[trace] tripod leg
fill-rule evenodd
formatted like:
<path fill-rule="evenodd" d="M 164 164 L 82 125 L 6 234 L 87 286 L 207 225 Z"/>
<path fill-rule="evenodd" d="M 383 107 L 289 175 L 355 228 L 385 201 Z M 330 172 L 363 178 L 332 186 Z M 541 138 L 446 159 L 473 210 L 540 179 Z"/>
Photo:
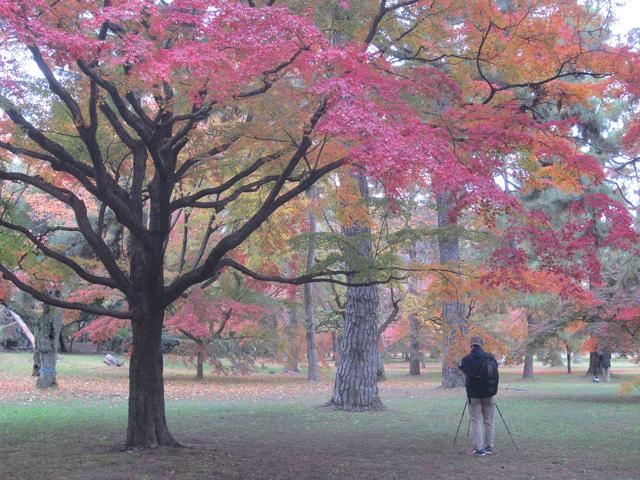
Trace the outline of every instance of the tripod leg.
<path fill-rule="evenodd" d="M 497 403 L 496 404 L 496 408 L 500 416 L 511 440 L 513 444 L 516 451 L 518 451 L 518 448 L 515 442 L 507 424 Z"/>
<path fill-rule="evenodd" d="M 452 451 L 455 446 L 459 432 L 462 422 L 467 406 L 468 402 L 468 398 L 464 406 L 457 429 L 452 446 Z"/>
<path fill-rule="evenodd" d="M 469 415 L 468 425 L 466 437 L 468 440 L 470 432 L 471 416 Z"/>

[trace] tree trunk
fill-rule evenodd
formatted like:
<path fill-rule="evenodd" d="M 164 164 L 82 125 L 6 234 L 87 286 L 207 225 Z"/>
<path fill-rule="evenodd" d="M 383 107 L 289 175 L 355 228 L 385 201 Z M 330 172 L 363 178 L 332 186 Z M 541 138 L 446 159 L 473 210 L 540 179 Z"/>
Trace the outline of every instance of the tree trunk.
<path fill-rule="evenodd" d="M 387 381 L 386 372 L 384 365 L 382 354 L 379 350 L 378 352 L 377 359 L 377 369 L 376 373 L 377 381 Z"/>
<path fill-rule="evenodd" d="M 306 340 L 308 367 L 307 379 L 310 381 L 319 381 L 319 376 L 318 354 L 316 342 L 316 328 L 313 307 L 313 285 L 307 282 L 304 286 L 304 304 L 306 320 Z M 309 229 L 309 233 L 313 236 L 310 240 L 307 253 L 307 272 L 311 271 L 315 265 L 316 245 L 315 232 L 316 234 L 316 218 L 313 209 L 314 205 L 310 205 L 308 213 Z M 312 187 L 307 192 L 310 201 L 316 200 L 317 196 L 316 188 Z"/>
<path fill-rule="evenodd" d="M 467 333 L 466 306 L 455 300 L 445 301 L 443 308 L 444 334 L 443 346 L 442 383 L 443 388 L 451 388 L 464 386 L 465 382 L 464 375 L 457 367 L 460 360 L 459 347 Z M 454 205 L 450 192 L 445 192 L 436 195 L 438 219 L 438 227 L 441 233 L 438 240 L 440 264 L 456 263 L 460 261 L 460 254 L 458 234 L 454 230 L 457 225 L 457 216 L 454 211 Z"/>
<path fill-rule="evenodd" d="M 36 348 L 34 354 L 34 371 L 37 365 L 37 377 L 36 388 L 52 388 L 57 387 L 56 368 L 60 332 L 63 325 L 63 311 L 54 307 L 48 305 L 44 305 L 42 314 L 38 320 L 36 332 Z"/>
<path fill-rule="evenodd" d="M 379 301 L 377 287 L 373 285 L 358 287 L 347 287 L 347 298 L 344 319 L 344 330 L 341 347 L 340 362 L 337 368 L 333 396 L 329 404 L 338 410 L 355 411 L 377 410 L 384 408 L 378 394 L 377 378 L 378 364 L 378 319 Z M 372 244 L 370 227 L 360 222 L 355 221 L 353 225 L 343 227 L 344 236 L 352 242 L 353 248 L 348 254 L 357 257 L 371 258 Z M 352 175 L 357 182 L 362 198 L 367 202 L 369 195 L 366 178 L 360 172 Z M 356 270 L 360 262 L 354 259 L 347 262 L 349 269 Z M 348 279 L 352 282 L 353 276 L 349 275 Z"/>
<path fill-rule="evenodd" d="M 409 375 L 416 376 L 420 375 L 421 360 L 420 343 L 419 339 L 420 329 L 418 318 L 414 313 L 409 314 L 410 332 L 410 362 Z M 418 261 L 418 242 L 414 242 L 409 252 L 409 257 L 411 262 L 414 263 Z M 417 278 L 411 277 L 409 280 L 408 291 L 415 296 L 418 296 L 417 282 Z"/>
<path fill-rule="evenodd" d="M 523 378 L 527 378 L 529 379 L 534 378 L 534 368 L 533 370 L 534 355 L 531 353 L 526 353 L 524 360 L 523 374 Z"/>
<path fill-rule="evenodd" d="M 412 313 L 409 317 L 411 331 L 410 360 L 410 364 L 409 375 L 415 376 L 420 375 L 420 361 L 421 355 L 420 355 L 419 332 L 419 325 L 417 317 Z"/>
<path fill-rule="evenodd" d="M 550 355 L 550 359 L 551 367 L 555 367 L 564 366 L 564 363 L 561 356 L 560 352 L 556 350 L 553 350 Z"/>
<path fill-rule="evenodd" d="M 59 351 L 63 353 L 67 353 L 67 350 L 66 345 L 64 341 L 64 337 L 61 328 L 61 331 L 59 337 Z"/>
<path fill-rule="evenodd" d="M 445 336 L 443 348 L 442 379 L 441 386 L 445 388 L 453 388 L 465 386 L 465 378 L 463 373 L 459 370 L 458 366 L 461 359 L 456 347 L 463 339 L 466 334 L 466 322 L 461 319 L 465 319 L 466 310 L 463 305 L 458 302 L 449 302 L 444 306 L 445 330 Z M 450 323 L 450 319 L 459 319 Z"/>
<path fill-rule="evenodd" d="M 195 379 L 200 380 L 204 379 L 204 353 L 200 348 L 197 352 L 196 361 L 196 368 L 197 366 L 196 375 Z"/>
<path fill-rule="evenodd" d="M 525 353 L 523 373 L 523 378 L 534 378 L 534 354 L 530 345 L 527 344 Z M 533 315 L 527 312 L 527 343 L 530 339 L 532 334 L 534 323 Z"/>
<path fill-rule="evenodd" d="M 590 353 L 588 370 L 586 374 L 588 377 L 588 375 L 597 376 L 598 374 L 598 353 L 594 351 Z"/>
<path fill-rule="evenodd" d="M 571 348 L 568 344 L 566 347 L 567 363 L 567 372 L 568 374 L 572 374 L 571 354 Z"/>
<path fill-rule="evenodd" d="M 129 407 L 127 437 L 126 443 L 127 447 L 139 447 L 178 446 L 169 431 L 166 423 L 165 410 L 163 376 L 163 361 L 161 339 L 164 311 L 154 311 L 142 318 L 132 320 L 132 353 L 130 362 L 129 393 Z"/>
<path fill-rule="evenodd" d="M 361 411 L 381 409 L 383 405 L 378 395 L 377 379 L 378 363 L 377 334 L 377 323 L 371 320 L 376 318 L 378 301 L 375 285 L 365 287 L 348 287 L 345 321 L 345 330 L 342 340 L 340 362 L 337 370 L 333 395 L 330 404 L 339 410 L 354 411 Z"/>
<path fill-rule="evenodd" d="M 284 372 L 299 372 L 298 362 L 300 352 L 298 342 L 298 324 L 296 298 L 297 294 L 297 286 L 288 286 L 287 303 L 285 309 L 285 335 L 286 339 L 285 350 L 285 359 Z"/>
<path fill-rule="evenodd" d="M 340 342 L 339 335 L 336 331 L 332 331 L 331 333 L 332 345 L 332 359 L 336 368 L 339 364 L 340 354 Z"/>

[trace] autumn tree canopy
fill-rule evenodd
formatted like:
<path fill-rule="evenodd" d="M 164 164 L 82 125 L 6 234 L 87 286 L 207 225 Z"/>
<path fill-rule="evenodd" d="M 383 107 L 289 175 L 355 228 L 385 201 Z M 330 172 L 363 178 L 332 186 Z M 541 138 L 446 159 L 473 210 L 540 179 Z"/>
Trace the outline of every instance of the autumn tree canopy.
<path fill-rule="evenodd" d="M 3 196 L 25 191 L 33 205 L 32 218 L 6 207 L 0 220 L 4 244 L 14 245 L 0 255 L 0 271 L 12 284 L 46 304 L 131 322 L 133 333 L 127 442 L 130 446 L 175 445 L 165 423 L 160 340 L 167 308 L 231 269 L 260 281 L 380 284 L 407 274 L 405 265 L 372 265 L 363 276 L 354 262 L 335 255 L 299 276 L 251 258 L 246 249 L 267 224 L 318 182 L 357 171 L 395 203 L 414 195 L 444 195 L 450 221 L 468 211 L 497 238 L 484 274 L 486 283 L 522 285 L 531 252 L 537 256 L 536 275 L 553 279 L 564 296 L 584 296 L 584 282 L 599 282 L 597 251 L 603 244 L 622 247 L 636 239 L 628 213 L 611 196 L 596 189 L 605 176 L 600 164 L 572 140 L 572 132 L 581 125 L 575 110 L 595 96 L 622 96 L 630 79 L 629 51 L 609 44 L 607 17 L 600 4 L 551 0 L 482 2 L 403 0 L 321 2 L 311 7 L 296 2 L 192 0 L 0 1 L 0 108 L 0 178 Z M 528 205 L 494 179 L 499 176 L 525 194 L 551 188 L 571 193 L 570 220 L 559 222 Z M 54 296 L 51 285 L 74 278 L 74 291 Z M 82 251 L 65 250 L 59 242 L 64 234 L 80 240 Z M 603 235 L 592 235 L 596 223 L 607 225 Z M 634 135 L 628 134 L 628 152 L 634 152 Z M 334 18 L 334 29 L 324 23 Z"/>

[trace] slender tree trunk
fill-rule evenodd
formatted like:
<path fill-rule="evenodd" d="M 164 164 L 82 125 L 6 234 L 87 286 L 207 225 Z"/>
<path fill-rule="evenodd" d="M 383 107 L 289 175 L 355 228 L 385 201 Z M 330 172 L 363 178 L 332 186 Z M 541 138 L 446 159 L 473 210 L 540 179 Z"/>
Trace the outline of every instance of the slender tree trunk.
<path fill-rule="evenodd" d="M 340 349 L 339 342 L 338 334 L 335 330 L 331 332 L 332 348 L 332 361 L 334 362 L 334 366 L 338 367 L 339 361 L 339 347 Z"/>
<path fill-rule="evenodd" d="M 181 273 L 184 268 L 189 236 L 189 220 L 190 214 L 186 210 L 183 214 L 182 239 L 181 248 L 178 261 L 178 273 Z"/>
<path fill-rule="evenodd" d="M 306 343 L 307 349 L 308 371 L 307 377 L 309 381 L 319 381 L 318 352 L 316 342 L 316 328 L 313 307 L 313 285 L 307 282 L 304 286 L 304 304 L 306 320 Z M 308 212 L 309 229 L 309 233 L 314 237 L 310 239 L 307 254 L 307 272 L 311 271 L 315 265 L 316 247 L 316 242 L 315 235 L 317 228 L 315 215 L 313 209 L 314 205 L 311 205 Z M 307 195 L 310 201 L 317 199 L 317 193 L 316 188 L 312 187 L 308 190 Z"/>
<path fill-rule="evenodd" d="M 410 331 L 410 364 L 409 375 L 416 376 L 420 375 L 421 360 L 420 343 L 420 326 L 419 321 L 414 312 L 409 315 Z M 410 250 L 409 255 L 410 260 L 413 264 L 418 261 L 418 242 L 414 242 Z M 410 293 L 416 296 L 418 295 L 417 280 L 415 277 L 410 277 L 408 288 Z"/>
<path fill-rule="evenodd" d="M 166 423 L 163 376 L 163 360 L 161 342 L 164 312 L 160 310 L 150 312 L 143 317 L 132 320 L 132 353 L 130 363 L 129 394 L 129 407 L 127 437 L 126 443 L 128 447 L 139 447 L 178 446 L 169 431 Z"/>
<path fill-rule="evenodd" d="M 59 351 L 63 353 L 67 353 L 67 348 L 65 343 L 64 340 L 62 329 L 61 330 L 59 337 Z"/>
<path fill-rule="evenodd" d="M 379 348 L 378 359 L 378 368 L 377 377 L 378 381 L 382 381 L 387 380 L 385 366 L 384 365 L 382 351 L 386 355 L 388 351 L 387 341 L 384 333 L 391 324 L 396 321 L 399 311 L 399 300 L 394 300 L 392 295 L 393 309 L 385 320 L 385 321 L 381 323 L 378 329 Z"/>
<path fill-rule="evenodd" d="M 298 362 L 300 354 L 298 340 L 298 324 L 296 298 L 297 286 L 289 286 L 287 304 L 285 308 L 285 334 L 286 338 L 285 353 L 285 359 L 284 372 L 299 372 Z"/>
<path fill-rule="evenodd" d="M 466 335 L 468 331 L 465 305 L 455 300 L 449 300 L 444 303 L 443 308 L 444 332 L 442 374 L 442 387 L 449 388 L 464 386 L 465 382 L 464 375 L 457 367 L 460 357 L 458 346 Z M 457 217 L 454 211 L 453 199 L 448 191 L 437 195 L 436 199 L 438 215 L 438 227 L 441 232 L 438 242 L 440 260 L 440 264 L 456 263 L 460 261 L 459 238 L 454 229 L 457 225 Z"/>
<path fill-rule="evenodd" d="M 319 369 L 318 352 L 316 342 L 315 322 L 313 314 L 312 289 L 312 285 L 309 283 L 304 285 L 306 324 L 306 336 L 308 368 L 307 379 L 310 381 L 319 381 Z"/>
<path fill-rule="evenodd" d="M 377 361 L 377 368 L 376 373 L 377 381 L 386 381 L 387 379 L 385 367 L 384 365 L 382 353 L 378 350 Z"/>
<path fill-rule="evenodd" d="M 344 331 L 341 346 L 340 362 L 337 369 L 333 394 L 330 405 L 339 410 L 354 411 L 376 410 L 384 408 L 378 394 L 377 378 L 378 364 L 378 319 L 379 301 L 377 287 L 372 285 L 360 287 L 347 287 L 347 295 Z M 343 228 L 344 235 L 353 242 L 355 252 L 349 252 L 350 255 L 371 258 L 372 245 L 370 228 L 364 223 L 357 222 Z M 367 202 L 369 195 L 366 177 L 357 172 L 354 176 L 362 197 Z M 358 261 L 349 261 L 349 269 L 357 269 Z M 349 275 L 349 281 L 354 278 Z"/>
<path fill-rule="evenodd" d="M 527 342 L 524 361 L 523 378 L 534 378 L 534 354 L 531 347 L 528 343 L 531 337 L 533 330 L 534 324 L 534 320 L 533 315 L 527 312 Z"/>
<path fill-rule="evenodd" d="M 200 380 L 204 379 L 204 353 L 200 348 L 197 352 L 196 361 L 196 380 Z"/>
<path fill-rule="evenodd" d="M 571 347 L 568 345 L 566 345 L 567 365 L 567 372 L 568 374 L 572 374 L 571 355 Z"/>
<path fill-rule="evenodd" d="M 57 356 L 59 343 L 59 338 L 63 323 L 63 311 L 57 308 L 44 304 L 42 315 L 39 317 L 36 332 L 36 348 L 34 354 L 34 363 L 38 369 L 37 374 L 38 378 L 36 384 L 36 388 L 53 388 L 58 386 L 56 375 Z"/>
<path fill-rule="evenodd" d="M 420 375 L 420 361 L 421 355 L 420 355 L 419 332 L 419 324 L 417 318 L 413 313 L 409 317 L 410 326 L 411 330 L 410 361 L 410 366 L 409 375 L 417 376 Z"/>

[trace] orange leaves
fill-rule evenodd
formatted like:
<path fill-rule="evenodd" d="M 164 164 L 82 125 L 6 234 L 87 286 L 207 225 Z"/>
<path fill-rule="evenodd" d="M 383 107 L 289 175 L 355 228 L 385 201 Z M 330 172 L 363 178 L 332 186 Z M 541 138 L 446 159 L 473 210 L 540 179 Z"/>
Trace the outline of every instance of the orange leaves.
<path fill-rule="evenodd" d="M 339 184 L 336 191 L 337 196 L 339 200 L 339 207 L 337 211 L 337 217 L 341 224 L 348 227 L 357 224 L 368 227 L 372 227 L 372 220 L 369 213 L 366 201 L 363 199 L 356 180 L 350 175 L 343 171 L 339 176 Z"/>

